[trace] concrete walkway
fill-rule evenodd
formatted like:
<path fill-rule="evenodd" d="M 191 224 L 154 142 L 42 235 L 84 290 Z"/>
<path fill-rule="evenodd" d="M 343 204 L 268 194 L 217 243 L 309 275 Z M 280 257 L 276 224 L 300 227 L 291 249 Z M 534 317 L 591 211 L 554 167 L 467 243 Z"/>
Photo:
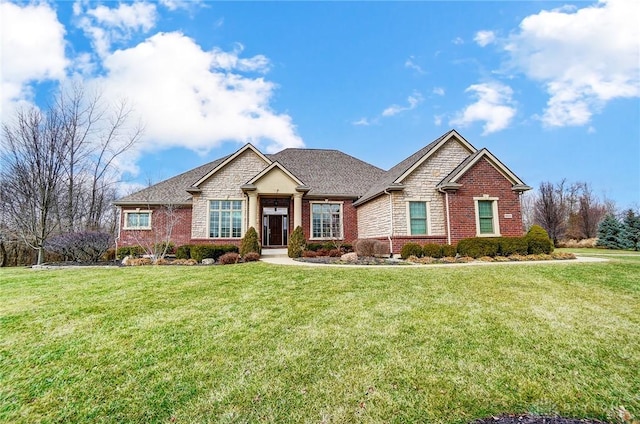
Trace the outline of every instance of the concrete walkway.
<path fill-rule="evenodd" d="M 502 262 L 489 262 L 477 261 L 466 263 L 442 264 L 418 264 L 396 265 L 366 265 L 344 264 L 327 264 L 306 262 L 293 260 L 287 256 L 287 249 L 264 249 L 260 260 L 267 263 L 282 265 L 307 266 L 312 267 L 322 266 L 327 267 L 348 267 L 352 268 L 357 267 L 376 268 L 385 267 L 383 268 L 426 267 L 441 267 L 464 266 L 480 266 L 503 265 L 515 265 L 560 264 L 591 263 L 600 263 L 609 261 L 609 259 L 600 257 L 590 257 L 577 255 L 577 259 L 571 260 L 524 261 Z"/>

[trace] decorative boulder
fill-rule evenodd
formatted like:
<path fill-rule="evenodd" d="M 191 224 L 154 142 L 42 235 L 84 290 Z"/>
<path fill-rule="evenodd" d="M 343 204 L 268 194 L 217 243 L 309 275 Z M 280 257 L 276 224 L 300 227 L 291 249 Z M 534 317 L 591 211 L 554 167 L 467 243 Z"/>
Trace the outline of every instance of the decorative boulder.
<path fill-rule="evenodd" d="M 347 262 L 356 262 L 358 258 L 358 256 L 356 252 L 351 252 L 349 253 L 344 254 L 341 256 L 341 260 Z"/>
<path fill-rule="evenodd" d="M 215 259 L 211 258 L 206 258 L 202 259 L 202 264 L 205 265 L 211 265 L 215 264 Z"/>
<path fill-rule="evenodd" d="M 131 259 L 131 256 L 127 255 L 121 260 L 121 264 L 124 266 L 128 266 Z"/>

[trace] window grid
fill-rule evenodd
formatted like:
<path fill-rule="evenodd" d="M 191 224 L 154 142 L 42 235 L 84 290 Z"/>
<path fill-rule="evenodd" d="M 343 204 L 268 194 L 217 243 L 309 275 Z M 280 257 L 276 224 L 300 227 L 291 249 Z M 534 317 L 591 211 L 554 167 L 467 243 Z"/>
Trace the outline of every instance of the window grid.
<path fill-rule="evenodd" d="M 242 201 L 238 200 L 211 200 L 210 205 L 209 238 L 240 238 L 242 234 Z"/>
<path fill-rule="evenodd" d="M 479 218 L 480 234 L 493 234 L 494 232 L 493 201 L 478 201 L 478 210 Z"/>
<path fill-rule="evenodd" d="M 326 203 L 324 204 L 312 204 L 312 238 L 342 238 L 341 211 L 341 205 L 338 203 Z"/>
<path fill-rule="evenodd" d="M 427 207 L 426 202 L 409 202 L 410 228 L 411 235 L 427 235 L 427 230 L 428 226 L 427 221 Z"/>
<path fill-rule="evenodd" d="M 134 229 L 137 228 L 150 228 L 150 212 L 126 212 L 126 228 Z"/>

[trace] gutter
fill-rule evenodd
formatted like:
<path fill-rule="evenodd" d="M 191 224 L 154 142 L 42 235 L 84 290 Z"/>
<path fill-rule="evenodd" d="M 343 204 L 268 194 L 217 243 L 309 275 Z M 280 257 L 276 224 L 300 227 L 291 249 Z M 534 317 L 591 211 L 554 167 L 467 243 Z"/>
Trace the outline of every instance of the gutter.
<path fill-rule="evenodd" d="M 392 258 L 393 256 L 393 230 L 394 218 L 393 211 L 392 194 L 386 188 L 383 193 L 389 195 L 389 201 L 390 219 L 391 217 L 390 224 L 390 229 L 389 233 L 388 238 L 390 249 L 390 254 Z"/>
<path fill-rule="evenodd" d="M 451 245 L 451 235 L 450 216 L 450 211 L 449 204 L 448 193 L 444 188 L 440 187 L 439 186 L 438 191 L 445 194 L 446 219 L 447 231 L 447 244 Z"/>

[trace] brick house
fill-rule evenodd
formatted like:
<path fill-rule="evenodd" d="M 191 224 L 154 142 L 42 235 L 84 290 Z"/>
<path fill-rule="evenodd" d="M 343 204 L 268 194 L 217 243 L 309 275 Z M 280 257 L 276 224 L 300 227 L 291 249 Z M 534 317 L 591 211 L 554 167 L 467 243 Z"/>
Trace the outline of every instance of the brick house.
<path fill-rule="evenodd" d="M 118 246 L 135 245 L 159 232 L 166 231 L 168 219 L 173 222 L 171 239 L 176 245 L 209 243 L 238 244 L 249 226 L 256 228 L 264 248 L 285 246 L 293 229 L 301 225 L 309 242 L 336 240 L 352 242 L 360 238 L 373 238 L 389 242 L 392 253 L 398 253 L 406 242 L 453 244 L 463 238 L 479 236 L 521 236 L 523 232 L 520 195 L 530 188 L 486 149 L 478 150 L 455 131 L 451 130 L 392 168 L 386 171 L 336 150 L 306 149 L 287 149 L 274 154 L 264 154 L 249 143 L 233 153 L 115 201 L 120 217 Z"/>

